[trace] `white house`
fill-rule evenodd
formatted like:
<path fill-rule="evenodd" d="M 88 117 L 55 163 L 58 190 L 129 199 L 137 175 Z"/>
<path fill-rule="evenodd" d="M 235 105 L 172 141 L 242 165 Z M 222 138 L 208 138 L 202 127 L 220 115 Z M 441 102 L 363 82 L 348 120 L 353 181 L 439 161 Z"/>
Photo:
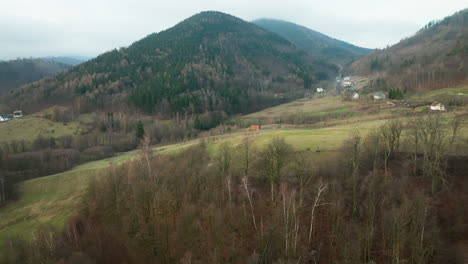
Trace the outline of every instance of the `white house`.
<path fill-rule="evenodd" d="M 351 81 L 351 77 L 349 76 L 347 76 L 343 78 L 343 81 Z"/>
<path fill-rule="evenodd" d="M 318 88 L 316 89 L 317 93 L 323 93 L 324 91 L 324 89 L 322 88 Z"/>
<path fill-rule="evenodd" d="M 354 92 L 351 97 L 352 100 L 358 100 L 359 98 L 359 94 L 356 92 Z"/>
<path fill-rule="evenodd" d="M 436 111 L 446 111 L 445 106 L 441 103 L 437 102 L 433 102 L 430 107 L 431 110 Z"/>
<path fill-rule="evenodd" d="M 373 94 L 373 99 L 376 100 L 382 100 L 386 98 L 386 95 L 384 93 L 380 92 L 377 92 Z"/>
<path fill-rule="evenodd" d="M 21 118 L 23 115 L 21 110 L 16 110 L 15 112 L 14 110 L 13 117 L 16 118 Z"/>
<path fill-rule="evenodd" d="M 343 87 L 352 87 L 353 85 L 354 84 L 350 81 L 344 81 L 342 84 Z"/>

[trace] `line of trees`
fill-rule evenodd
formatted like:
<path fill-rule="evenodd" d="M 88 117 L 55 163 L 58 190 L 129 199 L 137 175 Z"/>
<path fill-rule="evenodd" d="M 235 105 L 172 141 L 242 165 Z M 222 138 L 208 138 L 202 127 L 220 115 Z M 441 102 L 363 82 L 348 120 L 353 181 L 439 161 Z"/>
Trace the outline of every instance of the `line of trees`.
<path fill-rule="evenodd" d="M 457 253 L 450 248 L 466 230 L 463 220 L 465 208 L 463 194 L 468 186 L 458 172 L 467 161 L 466 148 L 456 148 L 464 142 L 460 137 L 463 123 L 458 119 L 447 125 L 437 114 L 406 123 L 391 121 L 367 135 L 353 133 L 338 153 L 319 153 L 308 151 L 295 151 L 284 139 L 276 138 L 263 147 L 247 136 L 237 145 L 226 143 L 217 146 L 217 156 L 209 154 L 206 141 L 186 151 L 170 156 L 153 156 L 147 136 L 143 141 L 139 159 L 122 166 L 110 168 L 105 174 L 91 182 L 84 200 L 84 209 L 68 220 L 61 232 L 47 227 L 40 229 L 32 241 L 10 240 L 0 260 L 10 263 L 214 263 L 455 263 Z M 437 205 L 442 202 L 451 203 L 450 218 L 446 217 L 444 208 Z M 449 227 L 440 224 L 441 220 L 448 221 Z"/>

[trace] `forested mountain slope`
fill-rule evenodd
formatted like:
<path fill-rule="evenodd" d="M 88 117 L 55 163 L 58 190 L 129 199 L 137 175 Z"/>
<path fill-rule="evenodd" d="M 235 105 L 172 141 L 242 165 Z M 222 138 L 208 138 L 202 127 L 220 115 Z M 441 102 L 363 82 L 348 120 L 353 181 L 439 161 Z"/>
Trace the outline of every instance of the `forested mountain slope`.
<path fill-rule="evenodd" d="M 66 56 L 50 56 L 48 57 L 43 58 L 50 61 L 52 61 L 57 62 L 69 65 L 75 66 L 80 64 L 90 59 L 90 58 L 82 56 L 64 57 Z"/>
<path fill-rule="evenodd" d="M 354 63 L 351 68 L 352 73 L 363 75 L 370 75 L 385 81 L 379 83 L 386 87 L 392 87 L 402 89 L 419 90 L 435 88 L 440 88 L 461 83 L 468 81 L 468 8 L 440 21 L 431 22 L 419 31 L 413 36 L 405 39 L 393 46 L 369 55 Z"/>
<path fill-rule="evenodd" d="M 203 12 L 189 18 L 168 30 L 152 34 L 126 48 L 111 51 L 78 66 L 63 74 L 25 86 L 11 94 L 7 100 L 17 107 L 27 107 L 36 110 L 51 104 L 65 104 L 75 107 L 78 112 L 87 112 L 97 109 L 122 109 L 126 108 L 142 110 L 149 113 L 158 113 L 170 116 L 176 113 L 199 113 L 219 110 L 228 113 L 241 113 L 254 111 L 294 98 L 300 97 L 314 83 L 334 77 L 338 70 L 336 66 L 330 63 L 316 60 L 284 38 L 238 18 L 218 12 Z"/>
<path fill-rule="evenodd" d="M 309 28 L 285 21 L 272 19 L 259 19 L 252 22 L 257 25 L 280 35 L 284 37 L 316 58 L 321 58 L 327 60 L 332 60 L 339 63 L 345 63 L 371 52 L 372 50 L 370 49 L 359 47 L 343 41 L 335 39 L 316 31 L 309 29 Z"/>
<path fill-rule="evenodd" d="M 56 74 L 70 68 L 71 65 L 66 64 L 50 60 L 39 58 L 33 59 L 19 59 L 8 61 L 0 61 L 0 93 L 8 92 L 12 89 L 28 83 L 36 81 L 42 78 Z"/>

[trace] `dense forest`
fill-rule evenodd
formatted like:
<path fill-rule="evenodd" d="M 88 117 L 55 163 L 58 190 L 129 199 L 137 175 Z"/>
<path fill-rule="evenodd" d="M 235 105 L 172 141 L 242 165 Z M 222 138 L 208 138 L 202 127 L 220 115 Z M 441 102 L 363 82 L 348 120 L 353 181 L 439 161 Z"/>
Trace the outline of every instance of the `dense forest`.
<path fill-rule="evenodd" d="M 48 78 L 16 90 L 6 98 L 10 105 L 24 109 L 36 110 L 48 105 L 65 103 L 80 112 L 87 112 L 98 109 L 134 109 L 169 117 L 176 113 L 183 114 L 201 113 L 215 111 L 223 111 L 229 114 L 251 112 L 295 98 L 302 97 L 307 89 L 312 88 L 314 83 L 332 78 L 338 73 L 337 65 L 321 60 L 316 60 L 284 38 L 238 18 L 218 12 L 203 12 L 187 19 L 170 29 L 152 34 L 128 47 L 108 52 L 53 78 Z"/>
<path fill-rule="evenodd" d="M 302 26 L 286 21 L 271 19 L 260 19 L 253 21 L 253 23 L 286 38 L 297 46 L 308 52 L 311 56 L 328 61 L 332 61 L 342 65 L 349 63 L 358 58 L 371 52 L 373 50 L 365 48 L 358 47 L 349 43 L 335 39 L 323 34 Z"/>
<path fill-rule="evenodd" d="M 414 35 L 401 41 L 397 44 L 380 51 L 373 53 L 354 63 L 351 67 L 351 73 L 372 76 L 381 82 L 385 82 L 387 87 L 391 87 L 403 90 L 420 90 L 436 88 L 442 88 L 461 83 L 467 82 L 468 70 L 467 64 L 468 58 L 468 8 L 439 21 L 435 21 L 428 24 Z"/>
<path fill-rule="evenodd" d="M 149 145 L 149 137 L 144 137 L 140 146 L 140 158 L 121 166 L 114 166 L 90 183 L 80 211 L 67 220 L 62 230 L 46 226 L 39 229 L 30 242 L 12 238 L 0 256 L 0 263 L 460 263 L 464 248 L 459 243 L 468 236 L 466 208 L 468 184 L 464 173 L 467 169 L 467 154 L 459 117 L 446 126 L 440 115 L 433 114 L 422 118 L 414 118 L 406 122 L 392 119 L 366 136 L 354 132 L 337 153 L 313 152 L 309 150 L 297 152 L 281 138 L 276 138 L 260 148 L 248 134 L 239 145 L 233 146 L 226 143 L 219 146 L 217 155 L 209 155 L 206 141 L 179 154 L 154 156 Z"/>
<path fill-rule="evenodd" d="M 0 61 L 0 93 L 4 93 L 25 84 L 37 81 L 45 77 L 51 76 L 71 68 L 71 65 L 47 59 L 41 58 L 28 59 L 24 58 L 8 61 Z"/>

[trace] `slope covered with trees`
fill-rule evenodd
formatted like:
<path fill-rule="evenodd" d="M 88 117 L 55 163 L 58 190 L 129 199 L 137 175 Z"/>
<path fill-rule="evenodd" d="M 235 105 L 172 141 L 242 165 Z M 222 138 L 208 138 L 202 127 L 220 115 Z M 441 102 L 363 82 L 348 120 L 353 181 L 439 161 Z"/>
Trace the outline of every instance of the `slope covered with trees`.
<path fill-rule="evenodd" d="M 396 119 L 384 123 L 365 136 L 356 132 L 352 133 L 339 150 L 332 153 L 307 151 L 298 151 L 281 138 L 274 138 L 259 146 L 254 138 L 246 136 L 234 148 L 230 141 L 218 142 L 216 150 L 205 142 L 171 155 L 154 155 L 146 139 L 136 158 L 123 165 L 113 165 L 89 183 L 80 207 L 59 230 L 49 226 L 38 229 L 31 240 L 9 239 L 0 255 L 0 263 L 273 263 L 466 263 L 463 258 L 467 234 L 465 205 L 468 201 L 467 160 L 464 134 L 457 123 L 463 121 L 462 115 L 449 125 L 443 125 L 445 116 L 435 114 L 411 118 L 406 122 Z"/>
<path fill-rule="evenodd" d="M 223 111 L 229 114 L 254 111 L 303 95 L 305 89 L 310 88 L 313 83 L 333 77 L 337 70 L 336 66 L 327 62 L 315 60 L 284 38 L 238 18 L 218 12 L 203 12 L 187 19 L 170 29 L 150 35 L 126 48 L 110 51 L 67 72 L 56 77 L 40 81 L 17 90 L 7 99 L 18 107 L 28 107 L 34 110 L 49 104 L 60 104 L 72 102 L 77 111 L 86 112 L 97 109 L 123 109 L 127 106 L 151 113 L 158 113 L 165 116 L 172 116 L 176 113 L 199 113 L 215 111 Z"/>
<path fill-rule="evenodd" d="M 8 61 L 0 61 L 0 93 L 7 92 L 15 88 L 28 83 L 34 82 L 45 77 L 50 76 L 69 69 L 71 65 L 51 60 L 38 58 L 34 59 L 20 59 Z"/>
<path fill-rule="evenodd" d="M 55 56 L 45 57 L 44 59 L 51 61 L 57 62 L 69 65 L 75 66 L 80 64 L 90 59 L 89 57 L 81 56 L 66 57 L 62 56 L 54 57 Z"/>
<path fill-rule="evenodd" d="M 343 41 L 335 39 L 306 27 L 285 21 L 272 19 L 259 19 L 252 22 L 257 25 L 280 35 L 284 37 L 313 56 L 327 60 L 332 60 L 339 63 L 345 63 L 371 52 L 372 50 L 370 49 L 359 47 Z"/>
<path fill-rule="evenodd" d="M 413 36 L 405 39 L 393 46 L 369 55 L 353 64 L 350 70 L 356 74 L 367 75 L 373 76 L 375 80 L 380 78 L 379 82 L 384 87 L 391 87 L 403 90 L 419 90 L 435 88 L 441 88 L 461 83 L 468 81 L 468 69 L 467 65 L 468 59 L 468 8 L 442 20 L 431 22 L 419 31 Z"/>

